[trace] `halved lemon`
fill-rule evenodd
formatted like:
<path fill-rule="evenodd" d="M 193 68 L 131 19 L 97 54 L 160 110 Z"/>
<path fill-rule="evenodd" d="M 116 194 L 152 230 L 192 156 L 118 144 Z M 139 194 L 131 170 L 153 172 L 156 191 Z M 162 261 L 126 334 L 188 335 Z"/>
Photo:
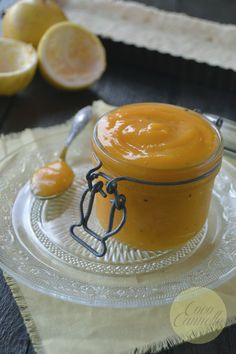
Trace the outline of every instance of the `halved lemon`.
<path fill-rule="evenodd" d="M 37 53 L 34 48 L 30 44 L 26 44 L 22 42 L 18 41 L 12 39 L 0 38 L 0 95 L 12 95 L 24 89 L 31 81 L 34 75 L 37 65 Z"/>
<path fill-rule="evenodd" d="M 41 73 L 50 83 L 58 88 L 61 88 L 71 90 L 81 89 L 89 86 L 99 79 L 106 67 L 106 59 L 105 50 L 99 38 L 88 30 L 76 24 L 69 22 L 63 22 L 54 25 L 42 36 L 38 48 L 39 66 Z"/>

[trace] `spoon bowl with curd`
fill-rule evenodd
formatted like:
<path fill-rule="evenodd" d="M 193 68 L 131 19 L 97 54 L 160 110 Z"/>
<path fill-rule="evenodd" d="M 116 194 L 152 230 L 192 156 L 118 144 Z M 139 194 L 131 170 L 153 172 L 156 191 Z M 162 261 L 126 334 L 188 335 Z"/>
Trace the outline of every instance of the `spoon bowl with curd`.
<path fill-rule="evenodd" d="M 31 179 L 30 183 L 31 191 L 37 198 L 42 199 L 51 199 L 63 194 L 66 190 L 70 188 L 73 182 L 74 178 L 74 173 L 72 169 L 66 161 L 66 157 L 67 153 L 69 147 L 76 137 L 83 129 L 92 118 L 92 106 L 87 106 L 77 112 L 73 120 L 72 127 L 66 140 L 63 148 L 60 154 L 58 159 L 45 165 L 34 172 Z"/>

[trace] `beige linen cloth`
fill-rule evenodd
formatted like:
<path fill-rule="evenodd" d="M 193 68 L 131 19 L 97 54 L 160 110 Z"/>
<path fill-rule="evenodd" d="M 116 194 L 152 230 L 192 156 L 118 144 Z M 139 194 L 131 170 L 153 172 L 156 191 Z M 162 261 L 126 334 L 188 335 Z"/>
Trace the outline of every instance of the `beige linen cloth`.
<path fill-rule="evenodd" d="M 124 309 L 96 308 L 70 303 L 41 294 L 15 282 L 11 277 L 5 275 L 7 281 L 17 302 L 37 353 L 52 354 L 99 354 L 144 353 L 148 350 L 156 352 L 164 348 L 178 344 L 182 341 L 173 331 L 169 320 L 170 305 L 151 308 L 137 309 Z M 45 129 L 39 128 L 31 130 L 27 129 L 21 133 L 0 137 L 0 157 L 2 158 L 10 152 L 23 145 L 53 132 L 67 132 L 69 128 L 69 123 Z M 236 276 L 216 290 L 225 302 L 228 314 L 228 325 L 236 321 Z M 93 103 L 94 114 L 96 117 L 111 108 L 101 101 Z M 91 133 L 92 125 L 90 125 L 82 132 L 89 137 Z"/>
<path fill-rule="evenodd" d="M 213 66 L 218 66 L 225 69 L 231 69 L 236 71 L 236 48 L 235 44 L 236 32 L 236 26 L 229 24 L 222 24 L 189 16 L 184 14 L 164 11 L 153 7 L 131 1 L 109 0 L 56 0 L 64 9 L 69 19 L 92 30 L 95 33 L 116 42 L 121 42 L 157 51 L 161 53 L 167 53 L 171 55 L 193 60 L 200 63 L 206 63 Z"/>

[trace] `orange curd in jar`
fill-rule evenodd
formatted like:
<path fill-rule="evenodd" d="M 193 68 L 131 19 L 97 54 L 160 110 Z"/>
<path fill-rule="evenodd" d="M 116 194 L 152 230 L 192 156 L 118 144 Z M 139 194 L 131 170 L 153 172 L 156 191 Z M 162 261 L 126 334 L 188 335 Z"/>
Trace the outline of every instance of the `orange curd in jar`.
<path fill-rule="evenodd" d="M 200 114 L 184 108 L 172 105 L 153 103 L 141 103 L 128 105 L 118 108 L 103 116 L 96 125 L 93 138 L 93 151 L 96 159 L 102 162 L 102 171 L 112 177 L 125 176 L 133 178 L 139 181 L 119 181 L 118 186 L 119 193 L 124 194 L 126 198 L 127 218 L 124 226 L 114 237 L 123 243 L 135 248 L 147 250 L 163 250 L 177 247 L 185 243 L 196 235 L 202 228 L 207 218 L 214 180 L 220 168 L 222 157 L 223 146 L 221 137 L 217 129 Z M 104 198 L 98 193 L 96 197 L 96 213 L 101 224 L 106 230 L 108 223 L 111 205 L 109 197 Z M 115 224 L 118 225 L 121 217 L 121 211 L 116 211 Z"/>

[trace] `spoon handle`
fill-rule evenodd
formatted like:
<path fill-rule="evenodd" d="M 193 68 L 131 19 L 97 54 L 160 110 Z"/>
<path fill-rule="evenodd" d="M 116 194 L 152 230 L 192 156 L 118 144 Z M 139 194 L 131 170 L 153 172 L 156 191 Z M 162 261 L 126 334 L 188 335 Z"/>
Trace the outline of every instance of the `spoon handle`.
<path fill-rule="evenodd" d="M 65 160 L 68 148 L 78 134 L 78 133 L 82 131 L 83 129 L 91 119 L 92 117 L 92 108 L 91 106 L 87 106 L 81 109 L 76 113 L 72 122 L 72 126 L 70 131 L 64 144 L 64 147 L 60 155 L 60 159 Z"/>
<path fill-rule="evenodd" d="M 92 107 L 90 106 L 86 106 L 78 111 L 75 115 L 73 120 L 71 129 L 67 138 L 65 142 L 65 147 L 68 147 L 72 142 L 78 134 L 87 124 L 91 119 L 92 115 Z"/>

